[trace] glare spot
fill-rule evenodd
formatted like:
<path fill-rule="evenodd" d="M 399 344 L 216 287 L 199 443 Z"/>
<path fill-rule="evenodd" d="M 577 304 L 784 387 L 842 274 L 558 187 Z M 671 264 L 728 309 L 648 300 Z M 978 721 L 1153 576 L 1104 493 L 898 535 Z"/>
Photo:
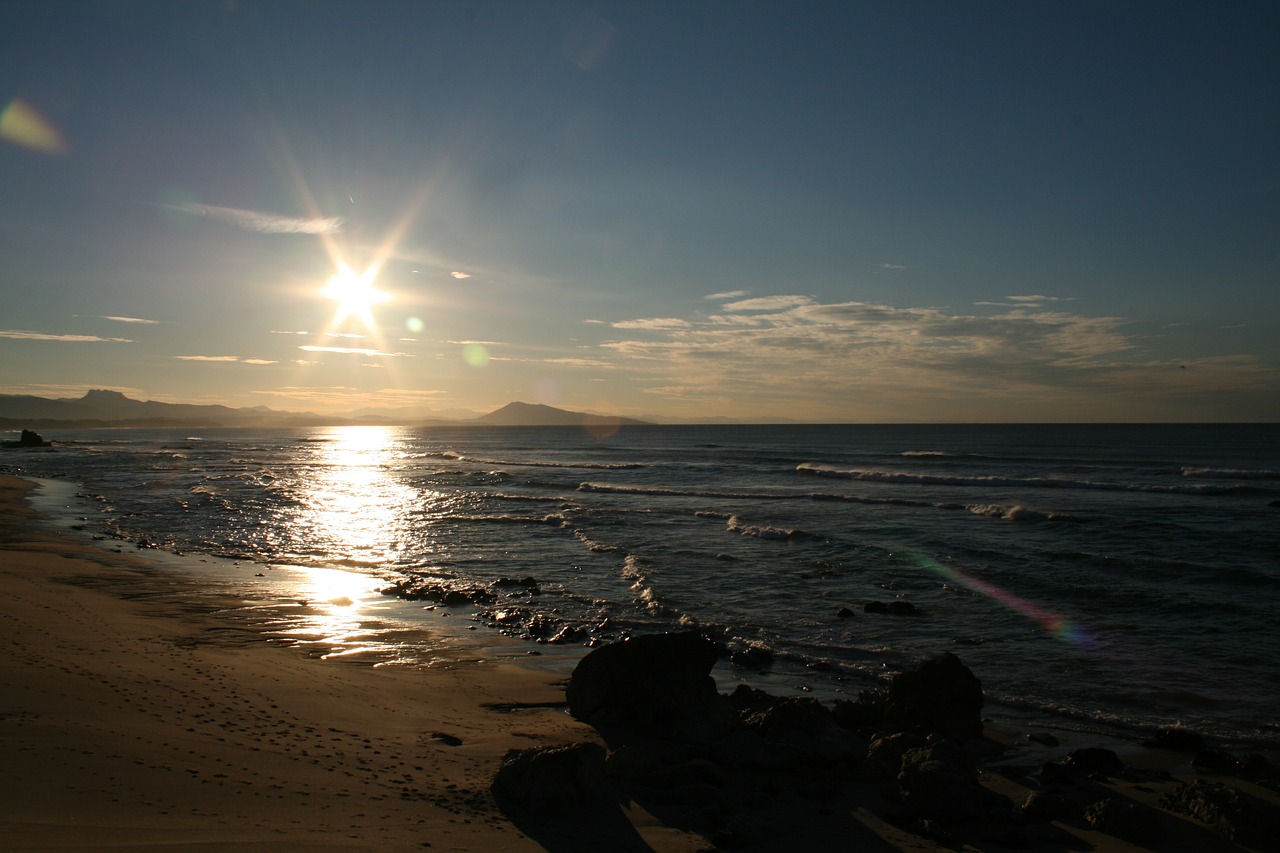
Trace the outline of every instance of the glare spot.
<path fill-rule="evenodd" d="M 539 379 L 535 384 L 535 397 L 539 403 L 546 405 L 554 405 L 560 402 L 561 393 L 561 389 L 558 383 L 551 379 Z"/>
<path fill-rule="evenodd" d="M 0 138 L 14 144 L 47 154 L 64 154 L 70 149 L 57 128 L 32 106 L 21 99 L 14 99 L 0 114 Z"/>
<path fill-rule="evenodd" d="M 328 281 L 320 294 L 338 302 L 333 325 L 337 326 L 349 317 L 354 316 L 370 328 L 375 327 L 372 311 L 373 307 L 390 299 L 390 295 L 376 288 L 372 282 L 377 272 L 377 267 L 371 267 L 357 274 L 343 264 L 339 269 Z"/>
<path fill-rule="evenodd" d="M 405 324 L 407 329 L 411 332 L 415 334 L 421 333 L 424 329 L 425 325 L 422 319 L 415 316 L 407 317 Z"/>
<path fill-rule="evenodd" d="M 463 351 L 463 358 L 466 363 L 472 367 L 479 368 L 485 367 L 491 358 L 488 350 L 484 345 L 472 343 L 464 346 Z"/>

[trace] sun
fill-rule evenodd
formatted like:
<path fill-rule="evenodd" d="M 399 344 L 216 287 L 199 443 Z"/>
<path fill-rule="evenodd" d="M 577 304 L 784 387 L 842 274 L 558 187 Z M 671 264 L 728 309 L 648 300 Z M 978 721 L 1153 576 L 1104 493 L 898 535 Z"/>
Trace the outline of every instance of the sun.
<path fill-rule="evenodd" d="M 358 273 L 343 265 L 339 269 L 328 281 L 321 294 L 337 302 L 333 323 L 335 327 L 353 315 L 371 329 L 375 326 L 372 310 L 375 306 L 390 299 L 391 295 L 374 287 L 374 279 L 378 271 L 375 266 Z"/>

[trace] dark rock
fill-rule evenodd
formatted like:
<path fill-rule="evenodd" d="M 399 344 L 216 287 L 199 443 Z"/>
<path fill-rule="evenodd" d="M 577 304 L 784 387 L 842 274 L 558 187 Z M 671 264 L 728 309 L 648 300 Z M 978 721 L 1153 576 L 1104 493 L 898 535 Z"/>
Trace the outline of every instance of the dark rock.
<path fill-rule="evenodd" d="M 447 606 L 463 606 L 473 604 L 491 603 L 494 599 L 492 594 L 485 587 L 452 585 L 443 582 L 419 578 L 404 578 L 396 581 L 379 591 L 385 594 L 393 595 L 406 600 L 424 600 Z"/>
<path fill-rule="evenodd" d="M 579 743 L 565 746 L 540 747 L 526 750 L 511 750 L 506 754 L 491 786 L 492 794 L 506 807 L 512 807 L 534 816 L 549 817 L 595 812 L 614 801 L 605 772 L 605 749 L 595 743 Z"/>
<path fill-rule="evenodd" d="M 730 656 L 730 661 L 736 666 L 747 668 L 763 668 L 769 666 L 773 660 L 773 653 L 769 649 L 759 646 L 750 646 L 744 649 L 734 650 Z"/>
<path fill-rule="evenodd" d="M 8 441 L 3 443 L 3 447 L 16 448 L 24 448 L 47 447 L 53 446 L 51 442 L 47 441 L 37 433 L 31 430 L 22 429 L 19 440 L 15 441 Z"/>
<path fill-rule="evenodd" d="M 1222 750 L 1205 749 L 1197 752 L 1192 761 L 1192 766 L 1199 772 L 1235 776 L 1240 776 L 1242 768 L 1240 761 L 1234 756 Z"/>
<path fill-rule="evenodd" d="M 1035 790 L 1030 793 L 1020 808 L 1022 812 L 1028 819 L 1039 821 L 1076 821 L 1082 818 L 1082 810 L 1076 799 L 1057 791 Z"/>
<path fill-rule="evenodd" d="M 507 587 L 522 588 L 531 590 L 539 587 L 539 582 L 534 578 L 530 576 L 522 579 L 508 578 L 504 577 L 494 581 L 492 585 L 496 587 Z"/>
<path fill-rule="evenodd" d="M 842 607 L 836 614 L 838 618 L 844 619 L 853 617 L 856 613 L 848 607 Z"/>
<path fill-rule="evenodd" d="M 814 698 L 789 697 L 776 700 L 766 708 L 746 717 L 741 728 L 721 740 L 713 753 L 730 766 L 748 765 L 767 768 L 796 767 L 809 769 L 838 762 L 852 763 L 866 752 L 866 744 L 846 729 L 836 725 L 829 710 Z"/>
<path fill-rule="evenodd" d="M 1254 752 L 1247 754 L 1240 759 L 1241 773 L 1241 778 L 1261 782 L 1265 780 L 1275 780 L 1280 773 L 1280 769 L 1265 756 L 1259 753 Z"/>
<path fill-rule="evenodd" d="M 980 680 L 954 655 L 948 652 L 938 657 L 924 660 L 911 669 L 898 674 L 890 684 L 885 707 L 886 717 L 910 729 L 926 733 L 937 732 L 960 743 L 980 736 L 983 730 L 981 711 L 984 702 Z"/>
<path fill-rule="evenodd" d="M 1050 761 L 1044 763 L 1039 772 L 1040 784 L 1047 787 L 1057 787 L 1071 785 L 1076 782 L 1076 774 L 1069 768 L 1062 763 Z"/>
<path fill-rule="evenodd" d="M 903 803 L 915 814 L 923 818 L 941 821 L 948 824 L 960 824 L 998 815 L 1008 815 L 1014 810 L 1010 800 L 983 787 L 977 780 L 976 772 L 956 745 L 939 742 L 922 748 L 908 750 L 902 757 L 902 770 L 897 779 Z"/>
<path fill-rule="evenodd" d="M 753 714 L 766 710 L 778 702 L 780 698 L 759 689 L 751 687 L 746 684 L 739 684 L 727 698 L 728 704 L 744 719 Z"/>
<path fill-rule="evenodd" d="M 873 739 L 868 749 L 865 761 L 862 766 L 862 774 L 869 781 L 882 783 L 887 782 L 895 782 L 902 770 L 902 758 L 910 750 L 923 748 L 928 745 L 927 741 L 918 735 L 906 733 L 895 733 Z"/>
<path fill-rule="evenodd" d="M 886 692 L 879 690 L 861 691 L 856 700 L 835 700 L 831 710 L 832 716 L 837 724 L 854 731 L 861 732 L 881 727 L 885 718 Z"/>
<path fill-rule="evenodd" d="M 549 638 L 548 642 L 552 644 L 561 644 L 578 641 L 586 635 L 586 631 L 582 627 L 573 625 L 566 625 Z"/>
<path fill-rule="evenodd" d="M 1276 838 L 1280 836 L 1280 809 L 1266 801 L 1233 787 L 1203 780 L 1196 780 L 1189 784 L 1184 784 L 1161 797 L 1160 804 L 1172 811 L 1187 815 L 1206 824 L 1229 840 L 1256 849 L 1273 849 Z"/>
<path fill-rule="evenodd" d="M 1086 808 L 1083 815 L 1085 823 L 1093 830 L 1132 842 L 1149 841 L 1155 834 L 1154 826 L 1147 818 L 1142 808 L 1133 802 L 1124 802 L 1111 798 L 1107 798 L 1094 803 Z"/>
<path fill-rule="evenodd" d="M 738 721 L 731 707 L 718 692 L 709 672 L 719 657 L 719 646 L 697 633 L 644 635 L 595 649 L 576 666 L 566 690 L 571 716 L 593 726 L 628 729 L 655 736 L 706 742 L 729 731 Z"/>
<path fill-rule="evenodd" d="M 901 600 L 895 600 L 891 602 L 873 601 L 864 605 L 864 612 L 878 614 L 901 615 L 917 615 L 919 611 L 915 606 L 909 602 Z"/>
<path fill-rule="evenodd" d="M 1033 732 L 1027 734 L 1026 738 L 1028 742 L 1036 743 L 1050 747 L 1056 747 L 1060 745 L 1060 741 L 1057 737 L 1050 733 L 1041 733 Z"/>
<path fill-rule="evenodd" d="M 1206 745 L 1204 737 L 1198 733 L 1180 728 L 1163 728 L 1158 730 L 1154 736 L 1143 741 L 1142 745 L 1149 748 L 1158 748 L 1178 751 L 1195 752 L 1205 749 Z"/>
<path fill-rule="evenodd" d="M 1124 772 L 1125 766 L 1118 756 L 1114 751 L 1099 747 L 1089 747 L 1076 750 L 1068 754 L 1063 763 L 1069 770 L 1089 776 L 1117 776 Z"/>

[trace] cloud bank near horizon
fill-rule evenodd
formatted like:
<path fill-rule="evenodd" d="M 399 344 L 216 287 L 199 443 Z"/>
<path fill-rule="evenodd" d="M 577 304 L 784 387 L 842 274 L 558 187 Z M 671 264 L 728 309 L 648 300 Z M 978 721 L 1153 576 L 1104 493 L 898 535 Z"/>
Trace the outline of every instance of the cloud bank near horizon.
<path fill-rule="evenodd" d="M 814 408 L 836 416 L 842 408 L 853 418 L 861 411 L 922 409 L 930 405 L 978 410 L 986 400 L 993 411 L 1025 401 L 1053 401 L 1064 408 L 1095 396 L 1168 398 L 1260 389 L 1280 381 L 1280 376 L 1251 355 L 1228 355 L 1176 360 L 1152 355 L 1144 338 L 1132 332 L 1133 322 L 1116 316 L 1093 316 L 1047 307 L 1068 299 L 1043 295 L 1010 297 L 1003 310 L 987 314 L 958 312 L 935 307 L 907 308 L 863 301 L 822 302 L 805 295 L 785 294 L 726 302 L 718 312 L 693 320 L 664 317 L 622 320 L 611 324 L 613 329 L 641 334 L 601 343 L 617 367 L 629 370 L 653 396 L 731 407 L 753 400 L 776 411 Z"/>

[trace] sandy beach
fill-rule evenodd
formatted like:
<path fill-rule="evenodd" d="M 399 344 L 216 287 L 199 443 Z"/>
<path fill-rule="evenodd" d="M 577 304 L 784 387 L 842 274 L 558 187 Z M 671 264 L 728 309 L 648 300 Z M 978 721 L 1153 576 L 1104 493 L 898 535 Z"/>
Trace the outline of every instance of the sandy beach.
<path fill-rule="evenodd" d="M 621 849 L 572 837 L 532 839 L 496 807 L 489 786 L 509 749 L 600 741 L 595 731 L 564 713 L 562 678 L 519 661 L 515 645 L 511 657 L 452 654 L 426 665 L 382 664 L 361 656 L 324 659 L 301 644 L 280 643 L 282 615 L 245 606 L 234 586 L 209 587 L 103 543 L 82 541 L 40 525 L 24 498 L 32 483 L 0 476 L 0 615 L 6 654 L 0 657 L 0 747 L 8 765 L 0 786 L 0 845 L 9 850 L 119 849 L 246 850 L 456 850 Z M 885 819 L 873 786 L 854 787 L 830 801 L 779 790 L 744 820 L 734 846 L 763 850 L 824 849 L 855 842 L 872 850 L 1011 849 L 1154 851 L 1242 850 L 1199 823 L 1154 806 L 1189 772 L 1186 755 L 1133 749 L 1122 754 L 1129 765 L 1176 771 L 1171 777 L 1138 774 L 1096 783 L 1159 828 L 1137 843 L 1063 821 L 929 840 Z M 1020 804 L 1029 794 L 1028 774 L 1081 743 L 1026 744 L 1023 732 L 992 733 L 1011 748 L 982 782 Z M 626 849 L 716 850 L 715 841 L 661 820 L 633 801 L 619 806 L 629 824 Z M 1266 789 L 1232 781 L 1273 800 Z"/>
<path fill-rule="evenodd" d="M 195 589 L 188 580 L 164 576 L 140 559 L 103 550 L 31 525 L 32 511 L 20 502 L 30 484 L 0 477 L 0 594 L 5 652 L 0 661 L 0 737 L 7 765 L 0 798 L 0 845 L 9 850 L 138 848 L 200 850 L 416 849 L 499 850 L 540 849 L 497 812 L 487 789 L 503 755 L 512 748 L 581 740 L 591 731 L 547 703 L 558 703 L 564 695 L 550 674 L 519 665 L 461 660 L 424 669 L 326 660 L 268 643 L 233 600 Z"/>

